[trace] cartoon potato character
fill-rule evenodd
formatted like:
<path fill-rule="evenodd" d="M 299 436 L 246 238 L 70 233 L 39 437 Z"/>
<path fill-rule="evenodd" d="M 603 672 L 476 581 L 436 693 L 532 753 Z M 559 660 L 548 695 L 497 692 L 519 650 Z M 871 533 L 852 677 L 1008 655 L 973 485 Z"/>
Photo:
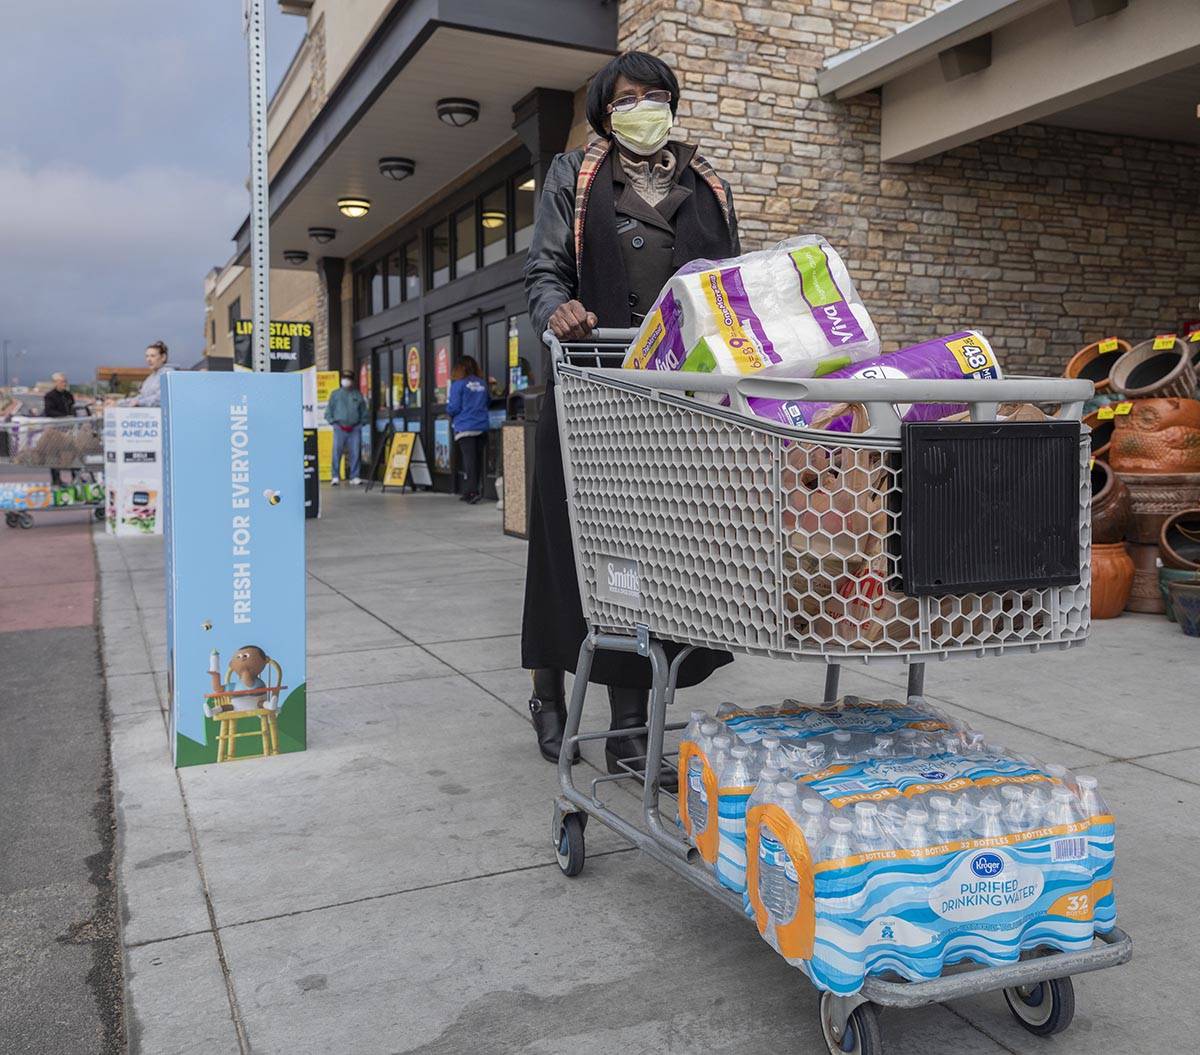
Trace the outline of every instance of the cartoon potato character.
<path fill-rule="evenodd" d="M 261 677 L 262 673 L 271 661 L 263 649 L 255 645 L 247 645 L 238 649 L 230 659 L 226 685 L 221 683 L 219 671 L 209 670 L 213 692 L 242 691 L 250 689 L 266 689 L 267 685 Z M 258 708 L 274 710 L 277 705 L 276 694 L 264 692 L 260 694 L 236 696 L 220 704 L 214 704 L 214 711 L 247 710 Z"/>

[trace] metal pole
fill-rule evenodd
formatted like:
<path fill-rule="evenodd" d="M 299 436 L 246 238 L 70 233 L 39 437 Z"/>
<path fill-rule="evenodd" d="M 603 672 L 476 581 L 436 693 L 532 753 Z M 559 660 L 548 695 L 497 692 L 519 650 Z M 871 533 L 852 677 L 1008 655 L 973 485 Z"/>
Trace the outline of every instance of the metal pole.
<path fill-rule="evenodd" d="M 244 0 L 244 14 L 249 66 L 250 110 L 251 211 L 250 216 L 251 258 L 251 277 L 253 301 L 253 366 L 255 371 L 269 372 L 269 278 L 270 270 L 267 153 L 266 53 L 264 0 Z"/>

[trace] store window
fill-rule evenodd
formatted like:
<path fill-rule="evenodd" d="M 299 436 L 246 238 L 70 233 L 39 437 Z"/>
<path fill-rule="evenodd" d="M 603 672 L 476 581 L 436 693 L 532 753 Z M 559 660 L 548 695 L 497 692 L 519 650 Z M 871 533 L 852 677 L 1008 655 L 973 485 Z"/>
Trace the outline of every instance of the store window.
<path fill-rule="evenodd" d="M 532 236 L 534 220 L 535 178 L 532 170 L 528 170 L 513 179 L 514 195 L 514 215 L 513 219 L 514 235 L 514 251 L 521 251 L 529 248 Z"/>
<path fill-rule="evenodd" d="M 475 208 L 473 203 L 454 214 L 455 260 L 454 278 L 460 278 L 476 270 L 476 245 Z"/>
<path fill-rule="evenodd" d="M 228 332 L 232 334 L 235 328 L 235 322 L 241 318 L 240 296 L 231 302 L 228 308 Z"/>
<path fill-rule="evenodd" d="M 507 203 L 507 188 L 503 184 L 484 195 L 481 202 L 481 233 L 483 249 L 483 263 L 485 267 L 504 258 L 508 253 L 509 217 Z"/>
<path fill-rule="evenodd" d="M 385 294 L 385 261 L 380 261 L 372 265 L 371 288 L 371 294 L 370 301 L 372 314 L 380 312 L 386 307 Z"/>
<path fill-rule="evenodd" d="M 420 261 L 419 242 L 414 238 L 403 246 L 400 253 L 403 265 L 403 293 L 405 301 L 418 298 L 421 292 L 420 273 Z"/>
<path fill-rule="evenodd" d="M 445 285 L 450 279 L 450 229 L 449 220 L 444 220 L 431 229 L 429 235 L 430 244 L 429 257 L 431 265 L 429 288 L 435 289 Z"/>
<path fill-rule="evenodd" d="M 387 307 L 391 308 L 400 304 L 403 298 L 402 294 L 403 286 L 403 257 L 399 251 L 388 256 L 386 263 L 386 277 Z"/>
<path fill-rule="evenodd" d="M 379 270 L 378 264 L 373 263 L 364 266 L 356 272 L 355 281 L 355 312 L 357 318 L 365 318 L 380 310 L 380 302 L 374 299 L 376 280 Z"/>
<path fill-rule="evenodd" d="M 486 363 L 482 364 L 488 380 L 490 393 L 493 398 L 502 398 L 506 393 L 508 385 L 508 336 L 509 326 L 507 317 L 486 322 L 485 329 Z"/>

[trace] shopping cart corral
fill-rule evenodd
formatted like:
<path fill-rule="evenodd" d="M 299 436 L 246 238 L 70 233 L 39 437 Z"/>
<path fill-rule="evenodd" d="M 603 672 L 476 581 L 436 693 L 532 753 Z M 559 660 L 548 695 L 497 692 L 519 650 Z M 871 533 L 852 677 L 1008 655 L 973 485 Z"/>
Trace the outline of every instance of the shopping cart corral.
<path fill-rule="evenodd" d="M 72 418 L 18 418 L 0 423 L 0 463 L 23 469 L 47 470 L 48 479 L 11 479 L 0 482 L 0 504 L 9 528 L 28 528 L 33 526 L 36 514 L 84 506 L 92 507 L 95 519 L 104 520 L 104 492 L 102 478 L 103 455 L 100 417 L 85 416 Z M 63 474 L 69 474 L 69 481 L 64 481 Z"/>
<path fill-rule="evenodd" d="M 695 646 L 823 664 L 823 702 L 838 700 L 840 668 L 848 663 L 904 665 L 910 702 L 922 700 L 928 661 L 1069 648 L 1087 639 L 1090 595 L 1089 439 L 1079 420 L 1092 386 L 1086 381 L 1029 378 L 950 381 L 781 379 L 618 370 L 634 331 L 597 331 L 584 343 L 563 344 L 547 334 L 554 362 L 555 394 L 581 601 L 589 632 L 581 646 L 559 764 L 561 791 L 553 812 L 552 837 L 559 865 L 568 877 L 584 868 L 586 821 L 593 816 L 639 849 L 746 918 L 741 895 L 720 885 L 676 826 L 669 795 L 665 817 L 661 774 L 678 768 L 663 739 L 686 724 L 666 721 L 681 664 Z M 910 1008 L 1000 989 L 1018 1023 L 1041 1036 L 1069 1026 L 1075 1006 L 1071 976 L 1129 961 L 1133 943 L 1116 927 L 1083 951 L 1031 950 L 998 967 L 959 963 L 932 980 L 913 982 L 875 974 L 851 997 L 821 992 L 820 1020 L 829 1051 L 873 1054 L 883 1050 L 874 1006 Z M 649 660 L 653 684 L 646 728 L 580 733 L 580 724 L 592 658 L 599 649 L 635 653 Z M 870 423 L 856 434 L 789 428 L 751 414 L 748 399 L 863 405 Z M 570 758 L 580 743 L 639 733 L 647 737 L 648 754 L 585 788 L 575 785 Z M 903 424 L 903 406 L 916 403 L 965 404 L 971 413 L 965 423 Z M 625 779 L 642 782 L 640 817 L 622 817 L 603 793 Z M 1039 405 L 1047 419 L 1006 423 L 1002 411 L 1011 403 Z M 663 641 L 685 646 L 669 660 Z"/>

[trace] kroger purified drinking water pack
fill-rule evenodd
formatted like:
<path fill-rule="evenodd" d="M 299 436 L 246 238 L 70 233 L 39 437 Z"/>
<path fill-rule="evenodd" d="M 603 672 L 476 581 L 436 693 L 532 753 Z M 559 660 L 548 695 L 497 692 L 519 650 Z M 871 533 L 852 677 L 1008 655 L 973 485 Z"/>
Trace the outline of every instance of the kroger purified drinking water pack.
<path fill-rule="evenodd" d="M 783 242 L 777 247 L 718 262 L 703 260 L 686 265 L 664 287 L 630 348 L 623 365 L 633 369 L 679 370 L 737 375 L 763 373 L 800 377 L 815 376 L 879 354 L 879 336 L 840 256 L 823 237 L 810 235 Z"/>
<path fill-rule="evenodd" d="M 1113 876 L 1114 826 L 1094 779 L 1008 751 L 917 702 L 846 699 L 831 707 L 784 706 L 775 712 L 723 709 L 715 720 L 694 712 L 681 749 L 681 824 L 723 884 L 740 892 L 764 939 L 822 988 L 846 995 L 858 990 L 867 975 L 890 971 L 911 980 L 935 977 L 947 965 L 966 959 L 986 964 L 1014 961 L 1023 950 L 1042 946 L 1065 951 L 1083 949 L 1116 924 Z"/>

